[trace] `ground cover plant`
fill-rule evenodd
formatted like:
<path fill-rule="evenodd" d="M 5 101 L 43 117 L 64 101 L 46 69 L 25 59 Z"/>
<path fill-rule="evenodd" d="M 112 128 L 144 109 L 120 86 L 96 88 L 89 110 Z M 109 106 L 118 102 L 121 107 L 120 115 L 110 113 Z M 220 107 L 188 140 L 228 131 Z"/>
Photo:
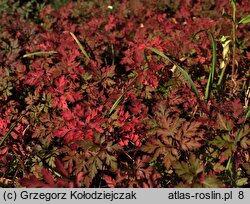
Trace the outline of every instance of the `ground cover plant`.
<path fill-rule="evenodd" d="M 41 1 L 36 0 L 26 1 L 0 0 L 0 172 L 0 187 L 7 187 L 173 187 L 249 187 L 250 179 L 250 162 L 249 157 L 250 137 L 249 118 L 250 34 L 250 2 L 246 0 L 223 0 L 219 1 L 209 0 L 134 0 L 113 1 L 109 0 Z"/>

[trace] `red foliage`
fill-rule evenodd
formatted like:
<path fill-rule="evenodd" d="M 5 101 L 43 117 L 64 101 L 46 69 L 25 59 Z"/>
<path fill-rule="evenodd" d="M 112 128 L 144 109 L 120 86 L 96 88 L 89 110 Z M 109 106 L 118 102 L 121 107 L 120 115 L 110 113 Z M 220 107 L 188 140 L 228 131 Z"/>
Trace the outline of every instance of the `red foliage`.
<path fill-rule="evenodd" d="M 194 34 L 201 30 L 211 30 L 216 39 L 231 34 L 231 21 L 220 15 L 223 10 L 230 13 L 230 5 L 227 0 L 217 1 L 183 1 L 179 0 L 151 1 L 117 1 L 113 1 L 112 10 L 104 1 L 102 6 L 98 6 L 98 1 L 72 1 L 57 10 L 48 5 L 38 15 L 39 22 L 34 23 L 29 19 L 16 18 L 13 14 L 1 14 L 0 53 L 0 140 L 0 176 L 15 180 L 13 186 L 38 187 L 173 187 L 183 186 L 198 187 L 222 187 L 222 180 L 230 180 L 225 167 L 229 157 L 238 159 L 235 165 L 242 173 L 240 177 L 249 178 L 249 123 L 249 119 L 245 121 L 245 110 L 243 106 L 247 104 L 247 96 L 244 91 L 250 74 L 246 71 L 249 66 L 249 36 L 247 30 L 240 26 L 238 30 L 239 39 L 245 41 L 240 46 L 242 56 L 236 52 L 239 68 L 236 91 L 232 94 L 229 90 L 234 86 L 227 81 L 223 85 L 223 90 L 219 90 L 205 104 L 204 95 L 212 57 L 211 41 L 204 31 L 193 38 Z M 190 84 L 185 81 L 180 73 L 173 71 L 173 65 L 144 48 L 148 46 L 153 47 L 167 54 L 187 71 L 197 86 L 201 101 L 197 101 Z M 249 1 L 245 0 L 237 4 L 238 13 L 241 18 L 250 10 Z M 55 51 L 55 54 L 39 54 L 24 58 L 22 55 L 39 51 Z M 73 32 L 89 56 L 89 61 L 69 32 Z M 217 48 L 219 59 L 222 59 L 222 45 Z M 224 186 L 231 187 L 237 185 L 233 182 L 226 182 Z M 115 103 L 117 105 L 112 113 L 108 112 Z M 15 165 L 11 165 L 9 161 L 15 161 Z"/>

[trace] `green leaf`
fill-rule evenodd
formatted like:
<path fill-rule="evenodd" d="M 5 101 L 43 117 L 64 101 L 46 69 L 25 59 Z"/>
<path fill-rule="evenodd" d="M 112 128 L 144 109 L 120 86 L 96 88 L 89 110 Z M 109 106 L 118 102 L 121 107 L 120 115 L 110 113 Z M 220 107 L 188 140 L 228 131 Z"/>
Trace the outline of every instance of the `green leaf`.
<path fill-rule="evenodd" d="M 186 180 L 189 183 L 191 183 L 193 179 L 193 175 L 191 174 L 190 173 L 188 164 L 183 162 L 177 162 L 179 163 L 175 163 L 173 166 L 173 167 L 175 170 L 175 171 L 178 175 L 179 176 Z"/>
<path fill-rule="evenodd" d="M 250 174 L 250 163 L 245 163 L 242 165 L 246 171 L 249 176 Z"/>
<path fill-rule="evenodd" d="M 103 163 L 97 155 L 95 158 L 96 167 L 97 165 L 98 169 L 102 169 L 103 165 Z"/>
<path fill-rule="evenodd" d="M 239 188 L 240 187 L 244 185 L 248 184 L 248 178 L 241 178 L 237 180 L 236 184 Z"/>
<path fill-rule="evenodd" d="M 205 188 L 216 188 L 220 187 L 222 183 L 215 177 L 217 176 L 211 175 L 207 176 L 206 176 L 203 182 L 203 184 Z"/>
<path fill-rule="evenodd" d="M 213 170 L 216 171 L 224 171 L 225 169 L 225 167 L 219 163 L 215 163 L 217 164 L 213 165 Z"/>
<path fill-rule="evenodd" d="M 117 161 L 116 157 L 112 156 L 108 154 L 107 153 L 106 164 L 112 168 L 112 169 L 116 171 L 118 167 Z"/>
<path fill-rule="evenodd" d="M 83 141 L 77 141 L 77 142 L 82 149 L 91 151 L 96 152 L 98 152 L 100 148 L 99 145 L 97 145 L 88 139 L 87 139 Z"/>
<path fill-rule="evenodd" d="M 232 121 L 227 119 L 227 118 L 220 114 L 218 114 L 217 121 L 218 125 L 219 123 L 219 128 L 225 130 L 229 131 L 231 130 L 233 126 L 233 122 Z"/>
<path fill-rule="evenodd" d="M 209 143 L 218 147 L 218 148 L 222 148 L 226 143 L 227 142 L 220 137 L 221 136 L 217 136 L 210 142 Z"/>
<path fill-rule="evenodd" d="M 58 9 L 62 6 L 66 5 L 69 1 L 70 0 L 51 0 L 50 3 L 52 8 L 54 9 Z"/>
<path fill-rule="evenodd" d="M 173 167 L 178 175 L 179 176 L 181 177 L 189 183 L 192 183 L 193 181 L 197 176 L 197 175 L 203 171 L 203 166 L 200 161 L 197 158 L 196 159 L 194 154 L 191 154 L 189 159 L 189 163 L 183 162 L 176 162 L 173 166 Z"/>
<path fill-rule="evenodd" d="M 239 22 L 239 24 L 245 24 L 250 22 L 250 14 L 242 18 Z"/>
<path fill-rule="evenodd" d="M 236 0 L 229 0 L 232 8 L 234 13 L 236 10 Z"/>
<path fill-rule="evenodd" d="M 241 129 L 237 134 L 235 138 L 235 144 L 239 143 L 237 142 L 240 141 L 240 146 L 244 149 L 248 149 L 250 146 L 250 141 L 248 136 L 250 135 L 250 129 L 249 125 L 245 125 L 244 128 Z"/>
<path fill-rule="evenodd" d="M 87 72 L 83 75 L 82 79 L 83 78 L 85 81 L 89 81 L 92 77 L 92 75 Z"/>
<path fill-rule="evenodd" d="M 50 167 L 55 168 L 56 167 L 55 162 L 55 157 L 52 156 L 48 158 L 47 157 L 46 161 Z"/>
<path fill-rule="evenodd" d="M 196 87 L 193 81 L 186 71 L 176 63 L 163 53 L 156 49 L 152 47 L 147 47 L 144 49 L 148 49 L 154 52 L 165 59 L 169 61 L 176 66 L 185 78 L 190 84 L 193 90 L 194 91 L 198 101 L 200 100 L 198 92 Z"/>
<path fill-rule="evenodd" d="M 117 151 L 122 149 L 122 147 L 120 145 L 116 144 L 112 145 L 112 142 L 108 142 L 106 148 L 108 152 L 112 152 Z"/>
<path fill-rule="evenodd" d="M 92 180 L 94 178 L 97 173 L 97 170 L 96 163 L 94 162 L 92 163 L 88 166 L 89 168 L 88 169 L 89 173 L 88 175 Z"/>

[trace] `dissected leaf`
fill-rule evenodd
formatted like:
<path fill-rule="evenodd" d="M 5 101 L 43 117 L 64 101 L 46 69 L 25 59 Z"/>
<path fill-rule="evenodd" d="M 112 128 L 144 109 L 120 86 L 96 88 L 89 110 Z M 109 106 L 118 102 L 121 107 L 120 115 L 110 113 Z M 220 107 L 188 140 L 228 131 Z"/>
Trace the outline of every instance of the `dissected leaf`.
<path fill-rule="evenodd" d="M 140 148 L 142 152 L 143 151 L 146 152 L 150 154 L 155 152 L 155 151 L 158 147 L 154 144 L 150 143 L 152 142 L 148 142 Z"/>
<path fill-rule="evenodd" d="M 196 157 L 195 159 L 195 155 L 191 154 L 189 158 L 188 162 L 176 162 L 173 166 L 174 169 L 178 175 L 179 176 L 183 178 L 183 179 L 189 183 L 192 183 L 193 181 L 198 175 L 200 173 L 203 171 L 203 166 L 201 162 Z"/>
<path fill-rule="evenodd" d="M 94 143 L 90 140 L 88 139 L 83 140 L 85 141 L 77 141 L 78 144 L 85 150 L 89 150 L 95 152 L 96 152 L 100 149 L 99 145 L 98 145 Z"/>
<path fill-rule="evenodd" d="M 117 170 L 118 166 L 116 157 L 112 156 L 108 154 L 107 155 L 106 160 L 106 164 L 109 166 L 115 171 Z"/>
<path fill-rule="evenodd" d="M 163 157 L 163 164 L 166 169 L 170 169 L 170 168 L 173 164 L 178 158 L 178 157 L 177 155 L 172 153 L 171 149 L 168 149 L 168 151 L 166 151 Z M 174 148 L 173 150 L 175 150 Z"/>
<path fill-rule="evenodd" d="M 98 172 L 96 160 L 95 159 L 97 158 L 93 157 L 89 159 L 87 163 L 88 167 L 88 177 L 91 179 L 93 179 L 97 173 Z"/>
<path fill-rule="evenodd" d="M 184 119 L 180 118 L 175 118 L 175 119 L 168 117 L 162 116 L 160 122 L 160 127 L 159 127 L 157 132 L 159 132 L 157 133 L 163 137 L 169 136 L 173 136 L 177 133 L 178 129 L 184 121 Z"/>
<path fill-rule="evenodd" d="M 219 127 L 222 129 L 229 131 L 231 131 L 231 130 L 233 126 L 233 122 L 221 114 L 218 114 L 217 120 L 218 122 Z"/>
<path fill-rule="evenodd" d="M 204 187 L 207 188 L 217 188 L 221 187 L 222 183 L 215 175 L 208 175 L 210 176 L 206 176 L 203 182 Z"/>
<path fill-rule="evenodd" d="M 51 187 L 55 185 L 53 176 L 50 171 L 46 170 L 48 169 L 43 168 L 42 170 L 43 176 L 45 182 L 51 185 Z"/>
<path fill-rule="evenodd" d="M 193 123 L 185 122 L 184 122 L 182 126 L 178 131 L 175 137 L 180 143 L 183 150 L 191 150 L 198 149 L 201 145 L 201 140 L 203 140 L 203 132 L 198 130 L 201 124 L 202 123 L 197 122 L 191 122 Z"/>
<path fill-rule="evenodd" d="M 237 134 L 235 139 L 235 143 L 236 145 L 239 140 L 240 142 L 241 147 L 243 147 L 245 149 L 249 148 L 250 144 L 250 127 L 249 125 L 245 125 L 244 127 L 240 129 L 240 130 Z"/>
<path fill-rule="evenodd" d="M 57 158 L 55 160 L 56 170 L 61 174 L 66 177 L 68 177 L 69 173 L 68 172 L 65 168 L 61 160 Z"/>
<path fill-rule="evenodd" d="M 110 142 L 106 145 L 108 146 L 106 147 L 108 152 L 115 152 L 122 149 L 122 147 L 120 145 L 116 144 L 113 145 L 112 142 Z"/>

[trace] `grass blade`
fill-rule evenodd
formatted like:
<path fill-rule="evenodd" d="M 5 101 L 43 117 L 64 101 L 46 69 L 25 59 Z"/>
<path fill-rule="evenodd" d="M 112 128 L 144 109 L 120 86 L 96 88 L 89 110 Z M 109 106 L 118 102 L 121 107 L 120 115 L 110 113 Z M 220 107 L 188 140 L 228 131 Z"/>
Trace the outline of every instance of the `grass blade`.
<path fill-rule="evenodd" d="M 243 24 L 250 23 L 250 14 L 246 16 L 239 21 L 239 24 Z"/>
<path fill-rule="evenodd" d="M 23 58 L 34 56 L 39 55 L 49 55 L 57 53 L 56 51 L 37 51 L 39 52 L 35 52 L 23 55 Z"/>
<path fill-rule="evenodd" d="M 243 123 L 245 126 L 245 124 L 247 120 L 250 116 L 250 109 L 249 109 L 246 115 L 245 119 Z"/>
<path fill-rule="evenodd" d="M 123 97 L 127 91 L 127 89 L 125 89 L 125 90 L 119 97 L 115 102 L 111 108 L 108 114 L 108 116 L 110 116 L 114 110 L 121 101 Z"/>
<path fill-rule="evenodd" d="M 124 91 L 118 98 L 113 105 L 109 111 L 109 113 L 107 115 L 108 117 L 111 116 L 112 112 L 114 111 L 117 106 L 121 101 L 124 96 L 128 90 L 130 86 L 131 86 L 137 77 L 136 75 L 135 77 Z"/>
<path fill-rule="evenodd" d="M 114 45 L 112 43 L 111 45 L 112 59 L 112 66 L 115 65 L 115 56 Z"/>
<path fill-rule="evenodd" d="M 0 148 L 4 142 L 8 137 L 12 131 L 17 125 L 24 115 L 20 115 L 17 119 L 11 126 L 0 142 Z"/>
<path fill-rule="evenodd" d="M 80 42 L 75 35 L 71 32 L 70 33 L 72 37 L 73 37 L 80 49 L 82 53 L 87 59 L 89 62 L 90 58 L 85 50 Z"/>
<path fill-rule="evenodd" d="M 231 165 L 231 163 L 232 157 L 230 156 L 226 166 L 225 170 L 228 171 Z"/>
<path fill-rule="evenodd" d="M 208 32 L 212 41 L 212 54 L 213 52 L 212 60 L 212 64 L 211 69 L 210 71 L 208 80 L 205 93 L 205 102 L 207 102 L 210 96 L 211 91 L 213 83 L 215 70 L 216 68 L 217 53 L 216 52 L 216 42 L 211 32 Z"/>
<path fill-rule="evenodd" d="M 148 49 L 154 52 L 165 59 L 169 61 L 176 66 L 188 82 L 190 83 L 193 90 L 196 96 L 198 101 L 200 100 L 200 98 L 196 87 L 193 81 L 186 71 L 176 63 L 163 53 L 156 49 L 152 47 L 145 47 Z"/>

